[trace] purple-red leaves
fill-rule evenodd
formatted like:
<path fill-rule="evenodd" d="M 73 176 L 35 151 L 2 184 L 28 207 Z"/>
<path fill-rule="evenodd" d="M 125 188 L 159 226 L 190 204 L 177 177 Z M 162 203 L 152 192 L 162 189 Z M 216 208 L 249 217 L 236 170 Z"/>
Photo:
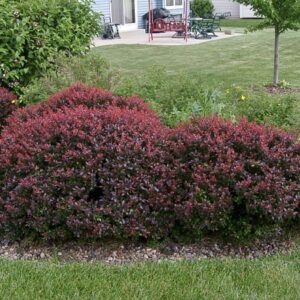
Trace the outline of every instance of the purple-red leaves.
<path fill-rule="evenodd" d="M 143 112 L 126 108 L 111 107 L 104 110 L 79 105 L 74 108 L 66 108 L 29 118 L 24 122 L 17 118 L 11 118 L 11 124 L 3 131 L 0 150 L 0 166 L 1 182 L 0 213 L 5 220 L 1 225 L 6 231 L 16 230 L 20 234 L 26 234 L 33 231 L 45 238 L 65 238 L 71 235 L 77 237 L 130 236 L 149 236 L 149 234 L 158 234 L 161 230 L 157 223 L 153 222 L 158 211 L 164 209 L 155 204 L 161 198 L 158 183 L 161 178 L 160 161 L 163 154 L 161 146 L 166 138 L 165 128 L 161 124 L 158 119 Z"/>
<path fill-rule="evenodd" d="M 9 117 L 0 139 L 0 228 L 14 236 L 23 236 L 33 232 L 44 239 L 77 237 L 81 238 L 116 237 L 126 238 L 131 237 L 167 237 L 176 233 L 193 236 L 208 231 L 216 231 L 235 235 L 252 233 L 268 226 L 285 224 L 290 221 L 299 221 L 300 185 L 300 147 L 295 137 L 283 131 L 248 122 L 244 120 L 234 123 L 214 117 L 197 119 L 173 129 L 163 126 L 155 113 L 140 99 L 114 96 L 108 91 L 77 84 L 51 97 L 41 104 L 20 109 Z"/>
<path fill-rule="evenodd" d="M 294 137 L 285 132 L 241 120 L 237 124 L 212 117 L 214 118 L 197 119 L 174 130 L 172 137 L 174 158 L 174 168 L 176 172 L 176 183 L 178 187 L 174 198 L 179 199 L 175 209 L 183 222 L 192 230 L 200 229 L 215 230 L 227 230 L 235 226 L 234 230 L 242 230 L 246 227 L 251 230 L 268 224 L 281 223 L 299 217 L 300 192 L 300 146 Z"/>

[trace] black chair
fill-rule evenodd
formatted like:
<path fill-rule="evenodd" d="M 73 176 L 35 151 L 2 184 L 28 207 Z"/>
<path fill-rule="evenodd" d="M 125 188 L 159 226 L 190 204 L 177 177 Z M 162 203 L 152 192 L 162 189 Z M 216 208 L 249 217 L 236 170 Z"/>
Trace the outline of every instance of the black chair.
<path fill-rule="evenodd" d="M 220 30 L 218 31 L 222 31 L 221 29 L 220 20 L 221 22 L 221 17 L 217 15 L 215 15 L 213 19 L 213 23 L 212 28 L 213 26 L 213 31 Z"/>
<path fill-rule="evenodd" d="M 120 38 L 119 27 L 120 24 L 112 23 L 111 18 L 109 17 L 103 17 L 102 20 L 103 26 L 103 30 L 101 36 L 102 39 L 109 39 Z"/>

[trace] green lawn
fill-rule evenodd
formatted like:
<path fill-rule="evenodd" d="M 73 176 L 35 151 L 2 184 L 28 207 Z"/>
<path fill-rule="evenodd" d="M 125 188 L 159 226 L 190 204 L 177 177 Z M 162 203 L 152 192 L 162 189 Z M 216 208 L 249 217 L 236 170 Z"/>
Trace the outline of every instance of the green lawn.
<path fill-rule="evenodd" d="M 100 51 L 104 57 L 108 58 L 114 67 L 128 74 L 136 73 L 141 74 L 146 72 L 151 69 L 153 65 L 162 65 L 166 67 L 170 75 L 180 72 L 186 72 L 201 78 L 205 84 L 211 87 L 219 87 L 223 85 L 228 86 L 232 84 L 238 84 L 246 86 L 253 84 L 264 84 L 272 82 L 273 70 L 273 42 L 274 38 L 272 29 L 261 32 L 257 32 L 218 41 L 212 41 L 204 44 L 185 46 L 159 46 L 137 45 L 116 45 L 96 48 L 95 51 Z M 300 32 L 289 32 L 282 35 L 280 52 L 281 62 L 281 78 L 296 86 L 300 86 L 300 70 L 298 62 L 300 61 Z"/>
<path fill-rule="evenodd" d="M 259 24 L 264 20 L 261 19 L 224 19 L 220 21 L 221 26 L 224 27 L 230 27 L 247 28 L 253 26 L 255 26 Z"/>
<path fill-rule="evenodd" d="M 112 267 L 99 264 L 69 264 L 63 265 L 54 263 L 36 262 L 16 262 L 0 261 L 0 290 L 1 300 L 52 299 L 142 299 L 214 299 L 218 300 L 225 299 L 231 300 L 236 299 L 273 299 L 300 299 L 300 252 L 296 252 L 287 256 L 276 256 L 252 261 L 235 259 L 219 260 L 204 260 L 196 262 L 159 263 L 136 264 Z"/>

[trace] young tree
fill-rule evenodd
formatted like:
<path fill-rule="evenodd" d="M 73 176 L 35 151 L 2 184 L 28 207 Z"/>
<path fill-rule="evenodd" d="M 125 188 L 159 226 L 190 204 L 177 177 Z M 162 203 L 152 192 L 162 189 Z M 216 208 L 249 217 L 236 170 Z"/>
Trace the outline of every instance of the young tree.
<path fill-rule="evenodd" d="M 265 18 L 262 23 L 257 26 L 253 27 L 252 30 L 259 30 L 263 29 L 267 27 L 273 26 L 275 30 L 274 61 L 274 73 L 273 84 L 278 86 L 279 80 L 279 45 L 280 35 L 288 30 L 299 30 L 300 26 L 300 0 L 234 0 L 240 3 L 246 5 L 251 5 L 258 16 L 264 16 Z"/>

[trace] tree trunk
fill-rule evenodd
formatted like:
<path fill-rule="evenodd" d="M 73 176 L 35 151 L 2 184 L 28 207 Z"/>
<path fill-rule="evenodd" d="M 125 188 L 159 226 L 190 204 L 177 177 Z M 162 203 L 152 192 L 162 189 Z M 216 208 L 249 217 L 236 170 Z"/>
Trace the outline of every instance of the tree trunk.
<path fill-rule="evenodd" d="M 274 85 L 278 85 L 279 81 L 279 43 L 280 31 L 277 25 L 275 27 L 275 39 L 274 56 L 274 74 L 273 83 Z"/>

